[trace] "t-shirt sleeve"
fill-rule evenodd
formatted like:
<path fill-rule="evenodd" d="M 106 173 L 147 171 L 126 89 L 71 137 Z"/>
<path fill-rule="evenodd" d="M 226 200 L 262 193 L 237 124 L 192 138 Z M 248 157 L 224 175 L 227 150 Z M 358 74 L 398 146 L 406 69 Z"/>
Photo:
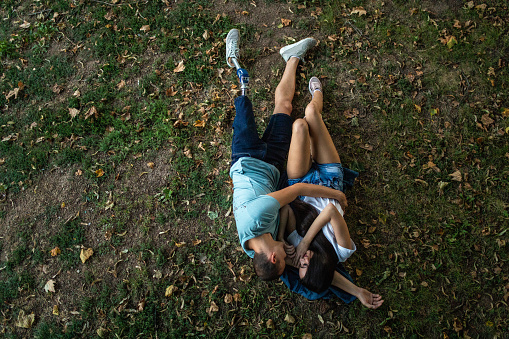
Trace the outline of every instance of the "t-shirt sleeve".
<path fill-rule="evenodd" d="M 253 238 L 266 233 L 270 233 L 274 239 L 276 239 L 279 222 L 279 214 L 280 204 L 276 199 L 267 195 L 262 195 L 237 208 L 235 215 L 236 224 L 240 242 L 244 250 L 250 257 L 254 257 L 254 251 L 247 248 L 246 242 Z"/>

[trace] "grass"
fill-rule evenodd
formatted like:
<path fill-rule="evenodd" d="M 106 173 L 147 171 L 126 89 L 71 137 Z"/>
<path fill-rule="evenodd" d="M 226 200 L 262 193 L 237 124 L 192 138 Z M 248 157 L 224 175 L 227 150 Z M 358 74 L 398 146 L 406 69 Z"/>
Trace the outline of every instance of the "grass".
<path fill-rule="evenodd" d="M 418 1 L 291 1 L 292 25 L 296 36 L 315 35 L 321 42 L 299 70 L 295 110 L 305 106 L 306 80 L 313 75 L 324 75 L 325 107 L 323 116 L 345 165 L 362 172 L 354 189 L 348 193 L 351 209 L 345 217 L 359 250 L 345 265 L 360 285 L 383 295 L 386 302 L 379 311 L 368 311 L 356 302 L 346 307 L 339 300 L 308 302 L 277 282 L 266 283 L 255 279 L 250 261 L 240 249 L 232 216 L 228 173 L 234 77 L 224 65 L 224 38 L 232 27 L 240 29 L 243 41 L 242 62 L 256 74 L 272 75 L 268 83 L 252 82 L 251 96 L 256 107 L 271 100 L 282 63 L 262 66 L 256 62 L 269 55 L 260 49 L 259 36 L 278 46 L 291 39 L 277 16 L 263 24 L 250 19 L 260 8 L 273 15 L 279 1 L 256 2 L 236 1 L 227 5 L 245 7 L 249 13 L 221 12 L 213 1 L 180 2 L 150 1 L 110 5 L 96 1 L 80 3 L 60 0 L 51 2 L 5 1 L 0 4 L 0 108 L 0 230 L 0 302 L 2 314 L 0 333 L 7 337 L 69 338 L 78 336 L 123 337 L 239 336 L 302 337 L 306 332 L 317 338 L 351 335 L 358 337 L 500 337 L 507 332 L 507 259 L 509 119 L 508 72 L 507 4 L 496 0 L 472 7 L 466 2 L 425 3 Z M 14 325 L 21 310 L 37 315 L 31 329 L 22 329 Z M 84 265 L 79 258 L 81 246 L 94 249 L 94 254 Z M 56 293 L 45 293 L 43 287 L 50 278 L 56 280 Z M 58 246 L 62 252 L 54 258 L 49 251 Z M 266 121 L 267 111 L 260 113 L 257 121 Z M 168 286 L 175 286 L 171 295 L 165 296 Z M 181 60 L 186 67 L 177 73 Z M 366 14 L 351 13 L 364 8 Z M 51 313 L 56 304 L 60 314 Z"/>

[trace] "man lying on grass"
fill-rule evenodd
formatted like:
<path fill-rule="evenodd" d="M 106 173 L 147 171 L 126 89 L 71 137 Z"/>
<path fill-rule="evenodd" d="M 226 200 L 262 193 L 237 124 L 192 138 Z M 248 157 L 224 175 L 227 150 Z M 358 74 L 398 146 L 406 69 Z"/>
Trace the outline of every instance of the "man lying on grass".
<path fill-rule="evenodd" d="M 261 139 L 258 135 L 251 102 L 245 93 L 235 99 L 236 116 L 233 123 L 232 158 L 230 173 L 234 186 L 233 209 L 238 233 L 243 250 L 253 259 L 256 274 L 263 280 L 275 279 L 284 274 L 286 254 L 283 242 L 275 240 L 278 233 L 280 209 L 293 201 L 299 196 L 324 197 L 346 202 L 346 198 L 342 192 L 328 187 L 304 183 L 300 183 L 284 188 L 284 180 L 280 180 L 280 174 L 283 170 L 290 145 L 292 132 L 292 101 L 295 93 L 296 73 L 298 64 L 308 50 L 317 43 L 314 39 L 308 38 L 282 48 L 279 52 L 286 62 L 285 70 L 275 93 L 275 107 L 271 119 Z M 376 308 L 380 305 L 378 297 L 363 289 L 359 288 L 341 274 L 335 272 L 332 284 L 337 287 L 359 298 L 364 305 L 371 308 Z M 241 87 L 246 87 L 246 71 L 239 67 L 239 31 L 233 28 L 226 38 L 226 61 L 230 67 L 236 67 Z M 303 292 L 310 292 L 297 280 L 291 279 Z"/>

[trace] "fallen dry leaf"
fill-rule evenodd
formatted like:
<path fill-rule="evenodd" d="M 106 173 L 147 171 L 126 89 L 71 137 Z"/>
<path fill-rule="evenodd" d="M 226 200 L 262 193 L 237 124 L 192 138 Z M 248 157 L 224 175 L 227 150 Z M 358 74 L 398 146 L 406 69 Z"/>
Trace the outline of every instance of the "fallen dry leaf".
<path fill-rule="evenodd" d="M 291 24 L 291 20 L 289 19 L 287 19 L 281 18 L 281 21 L 282 23 L 285 27 L 290 25 Z"/>
<path fill-rule="evenodd" d="M 52 314 L 55 315 L 59 315 L 59 312 L 58 305 L 54 305 L 53 307 Z"/>
<path fill-rule="evenodd" d="M 502 113 L 501 113 L 504 118 L 505 118 L 509 117 L 509 108 L 503 108 Z"/>
<path fill-rule="evenodd" d="M 203 127 L 201 128 L 205 127 L 205 121 L 200 120 L 196 120 L 194 124 L 195 127 Z"/>
<path fill-rule="evenodd" d="M 353 14 L 358 14 L 358 16 L 366 15 L 367 14 L 366 10 L 362 7 L 357 7 L 353 8 L 353 9 L 350 14 L 352 15 Z"/>
<path fill-rule="evenodd" d="M 226 294 L 224 298 L 224 302 L 227 304 L 230 304 L 233 300 L 233 296 L 230 294 Z"/>
<path fill-rule="evenodd" d="M 140 31 L 146 32 L 150 31 L 150 25 L 143 25 L 140 29 Z"/>
<path fill-rule="evenodd" d="M 205 30 L 202 36 L 204 40 L 208 40 L 210 37 L 210 35 L 208 31 L 209 30 Z"/>
<path fill-rule="evenodd" d="M 484 114 L 483 116 L 482 114 L 481 120 L 484 125 L 487 126 L 488 126 L 495 122 L 494 121 L 493 119 L 489 117 L 489 114 Z"/>
<path fill-rule="evenodd" d="M 150 163 L 147 163 L 147 167 L 148 167 L 152 169 L 154 168 L 155 164 L 152 162 L 148 162 Z"/>
<path fill-rule="evenodd" d="M 125 87 L 126 84 L 125 80 L 121 80 L 116 86 L 118 90 L 119 90 Z"/>
<path fill-rule="evenodd" d="M 85 120 L 86 120 L 93 115 L 97 118 L 98 118 L 98 114 L 97 110 L 95 106 L 91 106 L 85 115 Z"/>
<path fill-rule="evenodd" d="M 448 175 L 452 177 L 451 179 L 455 181 L 461 182 L 462 180 L 462 175 L 460 171 L 458 170 L 453 173 L 452 173 Z"/>
<path fill-rule="evenodd" d="M 73 119 L 75 117 L 81 112 L 78 109 L 74 108 L 69 108 L 69 113 Z"/>
<path fill-rule="evenodd" d="M 80 254 L 80 258 L 83 264 L 84 263 L 94 254 L 92 253 L 94 253 L 92 248 L 87 248 L 89 249 L 82 249 Z"/>
<path fill-rule="evenodd" d="M 269 329 L 275 329 L 275 325 L 273 320 L 272 319 L 268 319 L 266 323 L 266 327 Z"/>
<path fill-rule="evenodd" d="M 178 290 L 178 287 L 177 287 L 173 285 L 169 286 L 168 286 L 165 292 L 165 296 L 168 297 L 169 297 L 175 292 Z"/>
<path fill-rule="evenodd" d="M 172 71 L 175 73 L 178 73 L 184 71 L 185 67 L 183 59 L 182 61 L 180 61 L 176 68 Z"/>
<path fill-rule="evenodd" d="M 51 292 L 55 293 L 55 282 L 54 280 L 50 280 L 45 284 L 44 289 L 46 293 Z"/>
<path fill-rule="evenodd" d="M 106 173 L 101 169 L 99 169 L 94 172 L 96 175 L 96 177 L 101 177 Z"/>
<path fill-rule="evenodd" d="M 295 318 L 292 316 L 288 314 L 287 313 L 284 319 L 284 321 L 285 321 L 291 324 L 295 323 Z"/>
<path fill-rule="evenodd" d="M 51 256 L 56 256 L 60 254 L 61 252 L 62 251 L 58 248 L 60 247 L 56 247 L 50 251 Z"/>
<path fill-rule="evenodd" d="M 6 95 L 6 99 L 9 100 L 13 95 L 16 100 L 20 89 L 18 88 L 13 89 L 15 90 L 8 91 L 10 92 Z"/>
<path fill-rule="evenodd" d="M 26 29 L 30 27 L 31 25 L 32 24 L 26 21 L 23 21 L 25 22 L 18 27 L 25 29 Z"/>
<path fill-rule="evenodd" d="M 29 315 L 25 315 L 25 314 L 24 310 L 21 310 L 19 314 L 16 323 L 15 321 L 15 326 L 28 329 L 31 328 L 35 320 L 35 316 L 33 312 Z"/>

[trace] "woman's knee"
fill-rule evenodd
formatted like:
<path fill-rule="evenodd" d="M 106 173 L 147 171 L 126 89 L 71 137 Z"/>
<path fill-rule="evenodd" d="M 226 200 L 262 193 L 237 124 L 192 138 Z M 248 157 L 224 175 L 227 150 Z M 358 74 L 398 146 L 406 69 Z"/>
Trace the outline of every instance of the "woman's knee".
<path fill-rule="evenodd" d="M 292 126 L 292 134 L 295 135 L 308 135 L 309 133 L 309 126 L 305 119 L 302 119 L 300 118 L 295 120 Z"/>
<path fill-rule="evenodd" d="M 315 120 L 321 120 L 322 118 L 321 112 L 320 112 L 314 104 L 313 101 L 306 106 L 305 113 L 306 120 L 310 121 Z"/>

